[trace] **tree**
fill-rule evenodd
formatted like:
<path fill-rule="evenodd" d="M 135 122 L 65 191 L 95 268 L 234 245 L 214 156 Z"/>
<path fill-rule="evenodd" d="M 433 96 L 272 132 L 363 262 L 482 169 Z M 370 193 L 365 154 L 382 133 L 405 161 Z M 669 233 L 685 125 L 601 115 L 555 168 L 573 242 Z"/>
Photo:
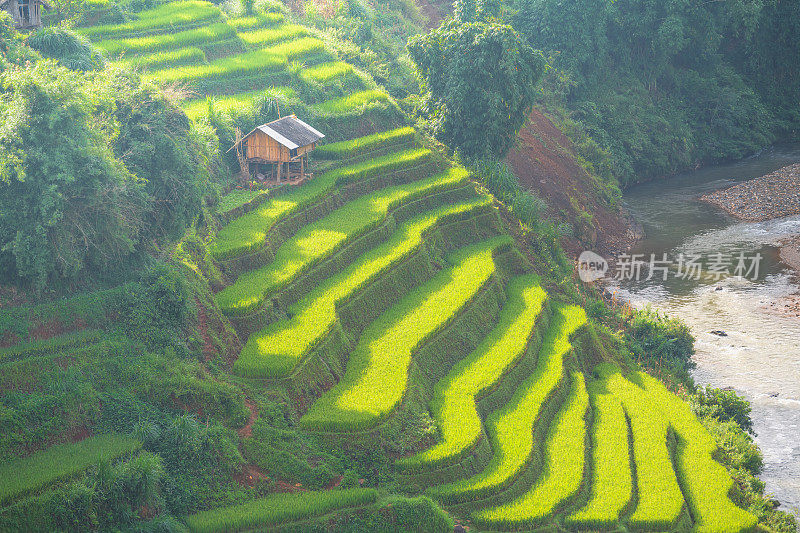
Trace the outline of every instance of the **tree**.
<path fill-rule="evenodd" d="M 545 62 L 543 56 L 525 43 L 511 27 L 497 22 L 466 22 L 452 18 L 428 34 L 411 39 L 408 45 L 409 53 L 429 91 L 425 109 L 434 133 L 441 141 L 458 150 L 467 158 L 502 157 L 510 148 L 516 133 L 524 123 L 537 93 L 537 84 L 543 72 Z"/>
<path fill-rule="evenodd" d="M 4 119 L 0 137 L 0 255 L 12 255 L 14 271 L 3 272 L 31 280 L 41 290 L 55 277 L 74 281 L 85 267 L 101 271 L 116 266 L 129 255 L 137 241 L 144 199 L 134 178 L 114 155 L 106 139 L 116 135 L 116 124 L 109 117 L 113 108 L 111 100 L 101 87 L 86 83 L 82 75 L 57 66 L 52 60 L 43 60 L 28 68 L 12 68 L 2 74 L 4 92 L 0 98 L 0 114 Z"/>

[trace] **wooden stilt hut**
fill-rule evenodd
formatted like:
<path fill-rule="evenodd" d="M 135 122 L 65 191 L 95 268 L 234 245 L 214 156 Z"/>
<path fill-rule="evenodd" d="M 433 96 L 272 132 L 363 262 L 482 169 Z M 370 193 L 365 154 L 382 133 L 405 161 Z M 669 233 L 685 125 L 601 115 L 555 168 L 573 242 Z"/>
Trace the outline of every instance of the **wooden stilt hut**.
<path fill-rule="evenodd" d="M 297 118 L 294 114 L 260 126 L 238 140 L 228 151 L 235 150 L 242 155 L 250 175 L 260 179 L 270 178 L 279 183 L 285 178 L 289 180 L 310 177 L 308 165 L 308 153 L 314 149 L 318 141 L 324 138 L 324 134 Z"/>

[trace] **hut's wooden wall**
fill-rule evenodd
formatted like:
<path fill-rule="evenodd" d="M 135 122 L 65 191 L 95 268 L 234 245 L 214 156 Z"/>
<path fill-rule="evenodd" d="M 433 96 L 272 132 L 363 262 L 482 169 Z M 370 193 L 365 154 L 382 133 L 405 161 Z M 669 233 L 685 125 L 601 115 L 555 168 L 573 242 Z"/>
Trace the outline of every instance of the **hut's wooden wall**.
<path fill-rule="evenodd" d="M 249 137 L 245 141 L 247 149 L 246 156 L 249 159 L 259 159 L 267 161 L 284 162 L 289 162 L 292 158 L 289 149 L 279 143 L 264 133 L 257 130 Z M 315 148 L 316 142 L 312 144 L 298 148 L 295 157 L 309 152 Z"/>

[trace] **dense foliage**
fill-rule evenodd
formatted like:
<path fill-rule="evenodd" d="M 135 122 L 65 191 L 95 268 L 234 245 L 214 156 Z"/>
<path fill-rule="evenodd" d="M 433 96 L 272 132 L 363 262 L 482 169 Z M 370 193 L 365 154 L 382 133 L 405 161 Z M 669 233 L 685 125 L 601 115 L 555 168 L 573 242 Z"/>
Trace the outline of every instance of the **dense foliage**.
<path fill-rule="evenodd" d="M 624 183 L 671 173 L 708 160 L 741 157 L 772 143 L 776 135 L 798 127 L 797 94 L 800 8 L 797 3 L 775 0 L 758 1 L 698 2 L 683 0 L 672 2 L 582 0 L 564 3 L 558 0 L 517 0 L 512 24 L 533 46 L 552 53 L 553 70 L 547 78 L 545 100 L 550 107 L 567 107 L 577 138 L 588 134 L 600 147 L 587 149 L 588 154 Z"/>
<path fill-rule="evenodd" d="M 74 282 L 89 276 L 113 276 L 153 240 L 179 236 L 199 212 L 212 151 L 194 131 L 185 114 L 153 86 L 141 84 L 138 77 L 113 70 L 82 73 L 65 68 L 50 60 L 41 60 L 30 66 L 12 66 L 2 73 L 0 112 L 4 119 L 0 136 L 0 260 L 5 281 L 24 280 L 41 289 L 52 282 Z M 30 38 L 47 55 L 60 55 L 62 63 L 90 67 L 94 53 L 82 49 L 82 43 L 55 29 Z M 3 47 L 10 52 L 21 47 L 7 29 Z M 17 64 L 16 54 L 6 53 Z"/>
<path fill-rule="evenodd" d="M 458 149 L 468 158 L 478 158 L 486 156 L 503 156 L 512 145 L 515 134 L 523 124 L 536 96 L 538 82 L 544 67 L 543 57 L 524 42 L 511 27 L 493 21 L 450 19 L 428 34 L 412 38 L 408 45 L 409 53 L 429 91 L 423 110 L 436 137 L 454 149 Z"/>

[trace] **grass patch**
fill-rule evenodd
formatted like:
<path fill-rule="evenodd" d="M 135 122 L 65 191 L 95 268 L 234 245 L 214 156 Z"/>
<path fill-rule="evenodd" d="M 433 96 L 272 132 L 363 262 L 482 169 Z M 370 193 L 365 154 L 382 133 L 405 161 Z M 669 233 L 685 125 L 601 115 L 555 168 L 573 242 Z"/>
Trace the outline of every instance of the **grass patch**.
<path fill-rule="evenodd" d="M 25 357 L 31 357 L 53 353 L 100 341 L 105 335 L 103 331 L 94 329 L 86 329 L 42 340 L 19 343 L 10 347 L 0 349 L 0 362 L 15 360 Z"/>
<path fill-rule="evenodd" d="M 225 23 L 217 23 L 198 28 L 172 33 L 133 38 L 99 41 L 96 46 L 115 56 L 124 53 L 139 54 L 145 52 L 151 52 L 178 49 L 194 45 L 203 44 L 226 39 L 236 35 L 235 29 Z"/>
<path fill-rule="evenodd" d="M 203 63 L 207 60 L 205 54 L 201 49 L 194 47 L 188 47 L 172 51 L 159 52 L 152 54 L 131 57 L 120 62 L 122 63 L 142 70 L 162 69 L 169 67 L 197 63 Z"/>
<path fill-rule="evenodd" d="M 215 111 L 231 115 L 235 113 L 249 114 L 253 110 L 253 106 L 262 98 L 276 98 L 284 100 L 297 97 L 295 91 L 290 87 L 272 87 L 266 90 L 262 89 L 229 95 L 196 99 L 184 102 L 181 107 L 187 115 L 194 120 L 207 115 L 209 100 L 213 101 Z M 219 208 L 217 212 L 226 212 L 232 208 L 223 209 Z"/>
<path fill-rule="evenodd" d="M 301 78 L 307 81 L 324 84 L 333 79 L 343 77 L 352 72 L 353 72 L 353 67 L 347 63 L 339 61 L 334 61 L 303 69 L 301 72 Z"/>
<path fill-rule="evenodd" d="M 81 28 L 77 30 L 91 39 L 102 38 L 109 39 L 118 36 L 162 28 L 166 31 L 168 28 L 194 22 L 199 22 L 220 17 L 221 13 L 219 9 L 210 2 L 198 0 L 187 0 L 164 4 L 152 9 L 140 12 L 133 21 L 121 24 L 110 24 Z"/>
<path fill-rule="evenodd" d="M 411 127 L 402 127 L 397 129 L 382 132 L 371 135 L 334 143 L 321 145 L 314 151 L 314 157 L 322 159 L 343 159 L 357 155 L 360 152 L 375 150 L 384 146 L 413 141 L 415 138 L 415 130 Z"/>
<path fill-rule="evenodd" d="M 499 250 L 512 244 L 514 240 L 505 235 L 460 250 L 447 258 L 451 266 L 438 273 L 433 279 L 414 290 L 375 321 L 365 330 L 351 356 L 345 373 L 340 382 L 314 403 L 300 421 L 301 427 L 327 431 L 350 431 L 367 429 L 377 424 L 395 409 L 405 392 L 411 357 L 421 344 L 447 325 L 472 301 L 495 271 L 494 255 Z"/>
<path fill-rule="evenodd" d="M 275 54 L 268 49 L 263 49 L 216 60 L 204 65 L 192 65 L 160 70 L 149 73 L 145 78 L 152 80 L 158 80 L 164 83 L 172 83 L 181 81 L 189 82 L 201 79 L 208 80 L 223 81 L 230 77 L 259 72 L 275 72 L 283 69 L 288 64 L 285 56 Z"/>
<path fill-rule="evenodd" d="M 254 16 L 249 16 L 237 17 L 229 19 L 227 23 L 238 31 L 244 31 L 253 30 L 265 26 L 277 24 L 282 22 L 286 19 L 283 14 L 278 12 L 274 12 L 270 13 L 260 13 Z"/>
<path fill-rule="evenodd" d="M 290 373 L 297 363 L 330 331 L 336 320 L 336 303 L 345 300 L 376 278 L 419 250 L 426 233 L 437 224 L 453 216 L 466 213 L 488 204 L 486 197 L 455 205 L 443 206 L 412 219 L 399 228 L 386 242 L 364 254 L 346 269 L 318 286 L 302 299 L 290 307 L 291 320 L 282 320 L 269 325 L 262 331 L 250 337 L 234 366 L 235 373 L 249 377 L 268 378 L 280 377 Z"/>
<path fill-rule="evenodd" d="M 56 481 L 70 477 L 101 461 L 107 461 L 139 449 L 142 445 L 139 441 L 123 435 L 115 434 L 103 434 L 75 443 L 56 445 L 27 457 L 4 463 L 0 468 L 0 502 L 5 502 L 11 499 L 31 492 Z"/>
<path fill-rule="evenodd" d="M 239 33 L 239 38 L 248 45 L 253 46 L 265 45 L 283 41 L 310 34 L 308 29 L 303 26 L 292 24 L 285 24 L 272 28 L 263 28 L 241 33 Z"/>
<path fill-rule="evenodd" d="M 324 43 L 319 39 L 312 37 L 303 37 L 299 39 L 283 42 L 266 49 L 272 53 L 280 55 L 285 57 L 289 60 L 298 59 L 305 56 L 324 51 Z"/>
<path fill-rule="evenodd" d="M 429 489 L 430 494 L 435 497 L 446 498 L 457 496 L 483 497 L 502 489 L 518 475 L 528 462 L 534 447 L 533 428 L 545 401 L 565 377 L 563 358 L 572 348 L 569 339 L 570 335 L 586 322 L 586 315 L 583 309 L 573 306 L 557 305 L 552 320 L 543 340 L 535 372 L 523 382 L 507 405 L 490 415 L 487 420 L 487 431 L 494 454 L 484 471 L 470 478 Z"/>
<path fill-rule="evenodd" d="M 691 411 L 688 405 L 672 393 L 658 380 L 639 371 L 633 379 L 642 384 L 651 402 L 659 407 L 667 417 L 678 439 L 677 454 L 678 477 L 694 520 L 694 531 L 708 533 L 736 533 L 753 530 L 757 523 L 757 518 L 734 504 L 729 497 L 733 488 L 733 482 L 725 467 L 713 459 L 718 447 L 713 438 Z"/>
<path fill-rule="evenodd" d="M 668 432 L 668 423 L 656 407 L 650 404 L 644 391 L 626 379 L 618 371 L 601 369 L 606 380 L 608 389 L 619 398 L 630 420 L 633 443 L 633 452 L 636 470 L 638 493 L 638 502 L 628 521 L 631 526 L 637 529 L 656 530 L 670 529 L 679 518 L 683 509 L 684 500 L 674 472 L 669 450 L 667 446 Z"/>
<path fill-rule="evenodd" d="M 508 528 L 540 524 L 552 515 L 557 506 L 573 497 L 580 488 L 583 477 L 585 454 L 585 436 L 586 430 L 585 417 L 589 403 L 583 375 L 574 371 L 570 393 L 549 431 L 545 444 L 544 463 L 541 476 L 528 492 L 510 503 L 483 510 L 472 515 L 477 521 L 490 527 Z"/>
<path fill-rule="evenodd" d="M 329 192 L 337 185 L 370 178 L 406 167 L 422 163 L 430 157 L 430 151 L 424 149 L 397 152 L 365 162 L 339 168 L 315 178 L 309 182 L 279 197 L 268 199 L 258 208 L 236 219 L 219 231 L 211 248 L 212 255 L 219 261 L 259 249 L 263 246 L 267 234 L 276 222 L 297 210 L 317 200 Z M 248 307 L 238 310 L 231 308 L 233 312 L 247 312 Z"/>
<path fill-rule="evenodd" d="M 586 504 L 565 519 L 565 524 L 583 529 L 594 529 L 605 530 L 612 529 L 619 521 L 625 508 L 632 498 L 633 484 L 630 465 L 629 430 L 625 414 L 619 399 L 608 392 L 604 380 L 595 380 L 588 385 L 594 414 L 592 434 L 592 473 L 590 498 Z"/>
<path fill-rule="evenodd" d="M 475 401 L 498 382 L 507 370 L 523 356 L 547 295 L 541 287 L 537 275 L 526 275 L 512 279 L 508 286 L 509 299 L 503 308 L 498 324 L 481 343 L 475 351 L 455 365 L 445 378 L 436 385 L 431 403 L 431 414 L 438 424 L 441 435 L 439 443 L 428 450 L 399 462 L 403 466 L 424 466 L 433 468 L 460 457 L 477 443 L 483 433 L 482 423 Z"/>
<path fill-rule="evenodd" d="M 446 172 L 430 178 L 387 188 L 361 197 L 347 204 L 325 217 L 304 227 L 292 238 L 286 241 L 277 251 L 272 263 L 261 268 L 243 274 L 232 284 L 216 295 L 217 301 L 223 310 L 253 308 L 259 305 L 271 294 L 287 284 L 307 268 L 329 256 L 349 241 L 382 223 L 390 210 L 415 198 L 448 188 L 466 179 L 466 172 Z"/>
<path fill-rule="evenodd" d="M 343 97 L 330 100 L 313 105 L 312 109 L 319 114 L 323 116 L 334 116 L 343 115 L 349 113 L 373 103 L 386 103 L 390 102 L 390 98 L 384 91 L 378 90 L 366 90 L 353 93 Z"/>
<path fill-rule="evenodd" d="M 278 526 L 291 522 L 327 514 L 335 510 L 375 503 L 379 497 L 376 489 L 346 489 L 338 490 L 272 494 L 266 497 L 241 504 L 204 511 L 187 517 L 186 522 L 191 532 L 200 533 L 232 532 Z"/>

